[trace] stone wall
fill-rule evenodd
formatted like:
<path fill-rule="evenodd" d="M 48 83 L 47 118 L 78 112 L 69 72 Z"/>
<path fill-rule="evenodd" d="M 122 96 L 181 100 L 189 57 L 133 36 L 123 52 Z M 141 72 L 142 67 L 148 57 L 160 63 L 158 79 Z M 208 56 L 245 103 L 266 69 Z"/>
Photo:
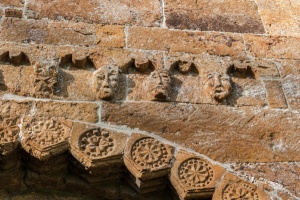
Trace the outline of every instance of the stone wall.
<path fill-rule="evenodd" d="M 285 1 L 281 0 L 185 0 L 112 1 L 106 0 L 0 0 L 0 122 L 0 175 L 4 181 L 11 180 L 4 189 L 14 191 L 16 198 L 27 188 L 58 190 L 76 193 L 78 188 L 86 195 L 112 199 L 139 199 L 153 198 L 153 192 L 166 188 L 163 193 L 156 193 L 156 198 L 179 198 L 183 199 L 200 198 L 227 199 L 243 198 L 231 191 L 247 191 L 252 199 L 277 199 L 290 200 L 300 198 L 300 124 L 300 61 L 299 15 L 300 5 L 296 0 Z M 143 142 L 154 145 L 153 153 L 159 150 L 169 153 L 158 156 L 160 165 L 154 167 L 155 159 L 145 166 L 136 161 L 133 149 L 138 144 L 145 146 Z M 206 167 L 208 175 L 204 181 L 189 182 L 180 175 L 180 168 L 189 168 L 187 163 Z M 107 130 L 115 142 L 87 148 L 86 141 L 93 140 L 94 136 L 107 139 L 101 129 Z M 89 148 L 96 148 L 97 155 L 90 152 Z M 96 188 L 102 194 L 90 192 Z M 113 166 L 118 169 L 114 172 L 109 171 Z M 103 153 L 103 148 L 111 153 Z M 108 182 L 107 188 L 102 186 Z"/>

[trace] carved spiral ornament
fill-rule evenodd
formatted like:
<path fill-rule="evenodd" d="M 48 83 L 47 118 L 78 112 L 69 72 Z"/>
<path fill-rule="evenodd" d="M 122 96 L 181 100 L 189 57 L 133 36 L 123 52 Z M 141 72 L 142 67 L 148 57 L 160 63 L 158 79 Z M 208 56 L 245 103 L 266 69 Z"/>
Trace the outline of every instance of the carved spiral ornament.
<path fill-rule="evenodd" d="M 168 162 L 168 153 L 166 147 L 160 142 L 153 138 L 147 137 L 139 140 L 134 143 L 131 150 L 131 155 L 135 163 L 136 163 L 142 167 L 147 168 L 157 168 L 165 166 Z"/>
<path fill-rule="evenodd" d="M 202 188 L 210 183 L 213 177 L 214 173 L 214 172 L 211 167 L 208 163 L 198 158 L 192 158 L 183 162 L 179 167 L 178 174 L 179 172 L 179 178 L 181 182 L 185 184 L 188 188 L 194 188 L 198 189 Z"/>
<path fill-rule="evenodd" d="M 100 158 L 111 154 L 115 146 L 113 139 L 110 137 L 110 133 L 108 131 L 98 128 L 96 129 L 88 130 L 82 134 L 79 140 L 79 146 L 82 151 L 87 155 L 90 157 L 95 158 Z"/>
<path fill-rule="evenodd" d="M 257 190 L 250 185 L 245 183 L 246 184 L 240 184 L 232 186 L 233 185 L 227 185 L 224 190 L 223 193 L 223 200 L 259 200 L 258 194 L 255 191 Z"/>

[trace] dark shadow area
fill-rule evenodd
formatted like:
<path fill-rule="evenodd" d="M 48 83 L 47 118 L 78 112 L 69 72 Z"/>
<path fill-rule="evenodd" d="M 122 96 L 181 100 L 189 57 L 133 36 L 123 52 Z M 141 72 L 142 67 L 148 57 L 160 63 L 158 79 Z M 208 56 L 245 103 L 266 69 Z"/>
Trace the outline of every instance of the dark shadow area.
<path fill-rule="evenodd" d="M 73 58 L 75 57 L 71 54 L 67 54 L 67 55 L 61 57 L 59 63 L 59 67 L 68 70 L 78 70 L 78 69 L 90 71 L 95 71 L 96 69 L 96 68 L 92 60 L 87 56 L 88 57 L 78 58 Z"/>
<path fill-rule="evenodd" d="M 58 72 L 58 81 L 56 85 L 54 94 L 58 96 L 64 97 L 65 98 L 69 97 L 68 90 L 68 88 L 74 81 L 75 80 L 73 75 L 69 73 L 68 72 L 68 71 L 63 69 L 59 69 Z"/>
<path fill-rule="evenodd" d="M 197 68 L 194 63 L 189 62 L 185 61 L 178 60 L 172 64 L 170 68 L 170 72 L 173 74 L 180 75 L 197 76 L 199 76 L 199 72 Z"/>
<path fill-rule="evenodd" d="M 233 77 L 247 79 L 245 78 L 251 79 L 255 79 L 255 74 L 251 66 L 246 63 L 242 63 L 244 64 L 240 66 L 238 66 L 235 64 L 231 64 L 229 68 L 227 70 L 227 74 Z"/>

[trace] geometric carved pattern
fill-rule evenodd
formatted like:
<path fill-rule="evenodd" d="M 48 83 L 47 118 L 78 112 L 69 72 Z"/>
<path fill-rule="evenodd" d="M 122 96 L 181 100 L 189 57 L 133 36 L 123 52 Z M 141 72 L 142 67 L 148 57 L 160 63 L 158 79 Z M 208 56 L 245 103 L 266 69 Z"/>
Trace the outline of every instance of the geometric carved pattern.
<path fill-rule="evenodd" d="M 139 165 L 144 168 L 152 168 L 150 169 L 162 167 L 168 164 L 168 152 L 166 148 L 162 143 L 157 140 L 153 138 L 147 137 L 140 139 L 133 144 L 131 151 L 131 155 L 135 163 Z"/>
<path fill-rule="evenodd" d="M 110 133 L 106 130 L 99 128 L 95 128 L 97 129 L 92 129 L 85 132 L 80 136 L 79 140 L 79 144 L 80 150 L 84 152 L 87 155 L 92 158 L 100 158 L 109 155 L 113 152 L 115 145 L 113 140 L 110 136 Z"/>
<path fill-rule="evenodd" d="M 27 124 L 23 132 L 24 137 L 26 137 L 26 143 L 29 143 L 34 146 L 41 148 L 45 148 L 51 146 L 51 145 L 66 141 L 68 137 L 68 133 L 65 129 L 64 124 L 55 120 L 51 118 L 50 119 L 46 119 L 34 120 Z"/>
<path fill-rule="evenodd" d="M 185 161 L 179 166 L 178 173 L 180 181 L 185 184 L 188 188 L 192 188 L 199 189 L 204 187 L 209 184 L 212 180 L 214 173 L 214 172 L 211 167 L 208 163 L 198 158 L 192 158 Z"/>
<path fill-rule="evenodd" d="M 3 120 L 0 124 L 0 144 L 3 143 L 13 142 L 17 140 L 18 135 L 19 131 L 19 128 L 17 124 L 16 123 L 17 119 L 13 119 L 7 118 L 9 119 L 3 119 Z"/>
<path fill-rule="evenodd" d="M 258 194 L 254 191 L 256 191 L 256 189 L 250 185 L 246 183 L 241 183 L 237 185 L 235 184 L 232 185 L 228 184 L 223 191 L 222 198 L 224 200 L 259 200 Z"/>

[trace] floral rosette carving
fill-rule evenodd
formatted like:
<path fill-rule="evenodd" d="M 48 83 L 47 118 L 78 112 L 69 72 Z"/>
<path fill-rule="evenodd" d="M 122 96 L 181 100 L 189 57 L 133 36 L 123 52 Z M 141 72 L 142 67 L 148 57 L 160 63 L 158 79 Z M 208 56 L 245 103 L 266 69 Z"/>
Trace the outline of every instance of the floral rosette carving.
<path fill-rule="evenodd" d="M 115 146 L 114 141 L 110 136 L 110 133 L 106 130 L 99 128 L 95 129 L 89 130 L 83 133 L 79 139 L 79 146 L 80 150 L 84 152 L 87 155 L 92 158 L 101 158 L 110 155 L 113 151 Z"/>
<path fill-rule="evenodd" d="M 23 134 L 26 139 L 26 143 L 30 143 L 30 144 L 40 148 L 46 148 L 52 145 L 60 143 L 66 141 L 68 138 L 68 131 L 65 130 L 65 125 L 61 122 L 51 118 L 49 119 L 33 120 L 29 123 L 26 124 L 25 130 Z"/>
<path fill-rule="evenodd" d="M 259 200 L 258 194 L 256 192 L 256 188 L 255 188 L 250 185 L 246 183 L 239 183 L 241 184 L 226 185 L 225 189 L 223 190 L 222 199 L 225 200 Z"/>
<path fill-rule="evenodd" d="M 7 119 L 3 119 L 0 124 L 0 144 L 12 142 L 16 141 L 18 137 L 19 129 L 18 125 L 15 123 L 17 123 L 17 119 L 13 119 L 9 118 Z"/>
<path fill-rule="evenodd" d="M 212 180 L 214 173 L 210 164 L 205 161 L 198 158 L 192 158 L 185 161 L 179 166 L 178 173 L 179 178 L 181 182 L 189 188 L 193 188 L 198 189 L 202 188 L 209 184 Z"/>
<path fill-rule="evenodd" d="M 142 138 L 135 142 L 132 147 L 131 152 L 131 154 L 133 161 L 139 165 L 144 168 L 152 168 L 150 169 L 163 167 L 169 164 L 168 156 L 168 152 L 165 146 L 160 142 L 153 138 L 147 137 L 146 138 Z"/>

